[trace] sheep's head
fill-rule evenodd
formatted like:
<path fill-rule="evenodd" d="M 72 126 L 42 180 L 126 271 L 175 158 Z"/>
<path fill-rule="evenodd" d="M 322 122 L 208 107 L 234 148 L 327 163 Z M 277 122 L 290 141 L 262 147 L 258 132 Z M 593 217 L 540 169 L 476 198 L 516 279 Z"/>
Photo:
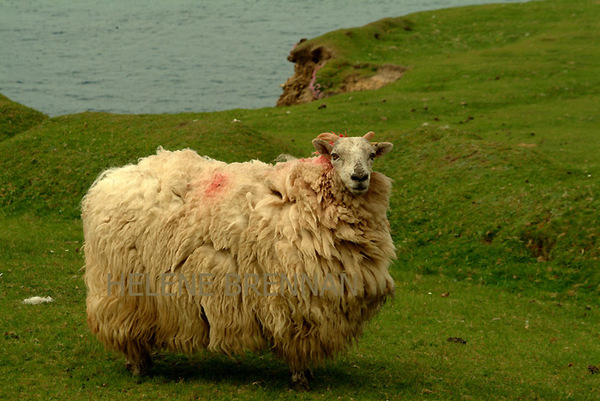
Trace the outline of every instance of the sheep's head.
<path fill-rule="evenodd" d="M 393 145 L 388 142 L 371 143 L 370 141 L 374 136 L 374 132 L 370 132 L 361 137 L 340 137 L 334 134 L 328 133 L 320 134 L 316 139 L 312 141 L 314 148 L 323 156 L 329 158 L 334 170 L 338 175 L 345 187 L 349 191 L 354 195 L 361 195 L 367 192 L 369 187 L 373 162 L 376 157 L 380 157 L 387 153 L 392 149 Z"/>

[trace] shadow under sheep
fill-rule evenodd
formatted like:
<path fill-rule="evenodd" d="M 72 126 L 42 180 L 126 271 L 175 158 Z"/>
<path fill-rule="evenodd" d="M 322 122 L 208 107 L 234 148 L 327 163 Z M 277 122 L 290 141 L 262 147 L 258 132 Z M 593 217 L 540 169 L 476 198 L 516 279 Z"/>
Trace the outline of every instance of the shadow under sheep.
<path fill-rule="evenodd" d="M 173 354 L 160 352 L 153 355 L 153 365 L 146 375 L 132 378 L 140 383 L 157 378 L 166 382 L 202 382 L 215 384 L 224 383 L 236 386 L 243 386 L 254 385 L 261 387 L 284 391 L 289 390 L 291 384 L 289 371 L 287 365 L 268 354 L 249 354 L 243 357 L 231 357 L 215 354 L 205 353 L 189 356 L 182 354 Z M 361 367 L 357 368 L 351 364 L 329 362 L 320 367 L 312 369 L 314 377 L 310 380 L 311 392 L 340 389 L 349 390 L 363 390 L 368 387 L 384 387 L 391 390 L 401 390 L 420 380 L 409 373 L 411 370 L 408 366 L 400 372 L 391 372 L 386 364 L 375 361 L 371 362 L 361 360 Z M 382 372 L 381 380 L 373 382 L 373 372 Z M 124 367 L 123 374 L 130 374 Z"/>

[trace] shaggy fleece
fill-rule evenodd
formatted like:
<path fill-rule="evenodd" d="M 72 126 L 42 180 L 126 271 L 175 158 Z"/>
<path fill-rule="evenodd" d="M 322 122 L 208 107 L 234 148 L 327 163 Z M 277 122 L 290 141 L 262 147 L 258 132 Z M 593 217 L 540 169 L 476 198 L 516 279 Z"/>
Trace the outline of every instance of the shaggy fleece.
<path fill-rule="evenodd" d="M 140 160 L 137 164 L 107 170 L 100 175 L 82 201 L 82 216 L 84 224 L 88 323 L 93 333 L 108 347 L 125 353 L 129 362 L 148 358 L 151 348 L 165 348 L 189 353 L 202 348 L 231 354 L 270 348 L 294 370 L 307 369 L 342 351 L 361 334 L 365 322 L 375 314 L 394 290 L 394 282 L 387 271 L 395 252 L 386 215 L 392 180 L 374 171 L 369 191 L 363 196 L 353 196 L 344 190 L 328 159 L 323 156 L 289 161 L 271 165 L 256 161 L 228 164 L 201 156 L 192 150 L 170 151 L 159 149 L 157 154 Z M 337 291 L 299 291 L 283 290 L 284 283 L 275 276 L 283 273 L 288 277 L 299 276 L 318 277 L 347 275 L 356 286 L 353 291 L 343 291 L 336 282 Z M 267 288 L 274 297 L 253 291 L 241 291 L 236 295 L 226 294 L 228 275 L 256 277 L 259 288 Z M 210 278 L 209 295 L 200 295 L 199 290 L 173 281 L 179 274 Z M 142 295 L 122 294 L 131 289 Z M 169 280 L 161 282 L 166 274 L 173 274 Z M 165 296 L 164 289 L 174 295 Z"/>

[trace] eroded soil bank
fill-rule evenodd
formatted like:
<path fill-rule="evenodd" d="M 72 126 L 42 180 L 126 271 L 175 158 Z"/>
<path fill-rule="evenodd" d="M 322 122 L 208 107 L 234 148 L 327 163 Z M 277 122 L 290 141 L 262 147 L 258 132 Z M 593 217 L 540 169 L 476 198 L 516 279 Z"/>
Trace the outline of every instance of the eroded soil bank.
<path fill-rule="evenodd" d="M 318 82 L 317 73 L 329 61 L 336 57 L 334 51 L 322 45 L 307 43 L 303 38 L 291 51 L 287 59 L 295 64 L 295 71 L 293 76 L 289 78 L 283 86 L 283 93 L 277 102 L 277 106 L 284 106 L 307 103 L 335 94 L 348 92 L 378 89 L 402 77 L 407 68 L 402 66 L 390 64 L 379 66 L 374 66 L 366 64 L 354 66 L 356 72 L 345 76 L 342 84 L 339 88 L 324 90 Z M 370 70 L 370 73 L 365 74 L 364 70 Z"/>

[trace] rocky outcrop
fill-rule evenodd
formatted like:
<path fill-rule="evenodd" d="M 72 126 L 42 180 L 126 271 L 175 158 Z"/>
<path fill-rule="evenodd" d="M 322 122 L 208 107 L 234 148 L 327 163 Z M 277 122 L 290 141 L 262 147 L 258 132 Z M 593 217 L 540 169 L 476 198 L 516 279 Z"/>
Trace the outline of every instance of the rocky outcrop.
<path fill-rule="evenodd" d="M 277 106 L 286 106 L 306 103 L 339 93 L 378 89 L 401 78 L 407 68 L 402 66 L 389 64 L 378 66 L 374 66 L 370 64 L 360 64 L 354 65 L 354 72 L 347 73 L 341 86 L 337 88 L 329 88 L 325 92 L 317 81 L 317 73 L 327 62 L 335 57 L 335 52 L 324 46 L 308 42 L 303 38 L 299 43 L 294 46 L 288 57 L 289 61 L 295 63 L 295 71 L 293 76 L 289 78 L 283 86 L 283 93 L 277 102 Z"/>
<path fill-rule="evenodd" d="M 318 46 L 310 44 L 306 44 L 306 39 L 302 39 L 299 43 L 295 45 L 288 57 L 289 61 L 295 63 L 295 70 L 293 76 L 289 78 L 283 86 L 283 93 L 277 102 L 277 106 L 283 106 L 306 103 L 319 99 L 322 95 L 316 81 L 316 74 L 325 64 L 333 56 L 332 51 L 323 46 Z"/>

